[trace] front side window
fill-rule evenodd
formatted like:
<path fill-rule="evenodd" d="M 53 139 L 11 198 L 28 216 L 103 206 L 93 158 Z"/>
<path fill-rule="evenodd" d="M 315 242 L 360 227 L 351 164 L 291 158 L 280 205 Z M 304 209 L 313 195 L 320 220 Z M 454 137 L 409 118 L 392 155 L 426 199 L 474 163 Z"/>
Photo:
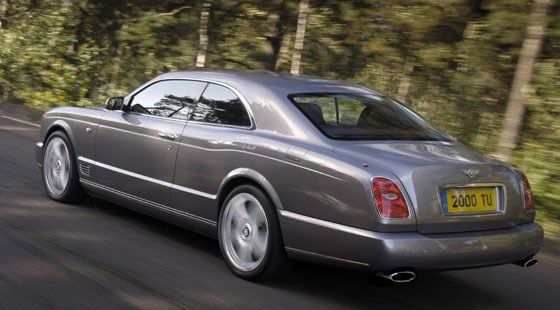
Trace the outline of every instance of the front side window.
<path fill-rule="evenodd" d="M 194 106 L 189 118 L 189 120 L 211 123 L 249 127 L 251 124 L 249 116 L 244 107 L 242 102 L 238 96 L 228 88 L 214 84 L 209 84 L 202 95 L 200 99 Z"/>
<path fill-rule="evenodd" d="M 376 94 L 351 94 L 329 93 L 290 94 L 289 99 L 306 115 L 309 120 L 329 138 L 341 140 L 413 140 L 436 141 L 451 141 L 450 137 L 430 125 L 415 113 L 401 104 L 387 97 Z"/>
<path fill-rule="evenodd" d="M 165 117 L 169 117 L 187 119 L 189 108 L 193 106 L 200 96 L 207 83 L 197 81 L 179 80 L 167 80 L 154 83 L 133 96 L 129 111 L 145 114 Z"/>

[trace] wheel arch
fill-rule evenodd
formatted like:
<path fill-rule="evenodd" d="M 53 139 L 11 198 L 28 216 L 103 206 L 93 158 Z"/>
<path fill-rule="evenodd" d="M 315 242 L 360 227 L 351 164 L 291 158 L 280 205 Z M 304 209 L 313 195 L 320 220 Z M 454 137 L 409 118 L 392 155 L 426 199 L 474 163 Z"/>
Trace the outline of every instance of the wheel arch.
<path fill-rule="evenodd" d="M 58 119 L 59 120 L 56 120 L 50 124 L 45 132 L 45 136 L 43 138 L 43 143 L 46 143 L 47 140 L 52 133 L 56 131 L 61 131 L 65 133 L 68 137 L 70 141 L 73 146 L 76 145 L 74 136 L 70 126 L 66 121 Z"/>
<path fill-rule="evenodd" d="M 246 168 L 238 168 L 229 172 L 222 182 L 218 191 L 217 198 L 217 202 L 218 214 L 224 201 L 231 190 L 240 185 L 245 184 L 252 184 L 262 189 L 266 195 L 270 198 L 276 209 L 284 209 L 279 196 L 268 179 L 258 172 L 252 169 Z"/>

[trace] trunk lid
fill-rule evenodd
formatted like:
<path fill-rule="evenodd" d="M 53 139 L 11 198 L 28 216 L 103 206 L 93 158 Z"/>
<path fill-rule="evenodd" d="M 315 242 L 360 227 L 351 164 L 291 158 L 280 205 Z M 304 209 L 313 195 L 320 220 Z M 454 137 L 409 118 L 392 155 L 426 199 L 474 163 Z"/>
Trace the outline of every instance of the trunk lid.
<path fill-rule="evenodd" d="M 366 142 L 343 143 L 335 151 L 390 171 L 398 177 L 409 197 L 416 217 L 417 231 L 423 233 L 440 233 L 473 231 L 506 228 L 514 226 L 519 223 L 523 212 L 523 201 L 518 178 L 512 170 L 498 161 L 482 153 L 458 143 L 440 142 Z M 488 211 L 484 212 L 458 214 L 445 210 L 444 204 L 452 208 L 452 202 L 445 203 L 447 198 L 451 199 L 451 191 L 448 197 L 447 192 L 451 187 L 460 190 L 461 196 L 474 192 L 481 202 L 481 195 L 476 191 L 494 189 L 494 199 L 498 200 L 498 210 L 493 212 Z"/>

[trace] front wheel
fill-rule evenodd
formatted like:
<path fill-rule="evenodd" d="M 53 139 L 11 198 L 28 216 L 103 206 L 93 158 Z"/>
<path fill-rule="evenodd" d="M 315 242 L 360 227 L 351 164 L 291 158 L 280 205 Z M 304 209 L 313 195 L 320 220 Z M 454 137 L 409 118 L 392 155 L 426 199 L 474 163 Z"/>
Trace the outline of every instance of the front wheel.
<path fill-rule="evenodd" d="M 50 135 L 46 142 L 43 154 L 43 162 L 42 173 L 46 191 L 50 198 L 62 202 L 74 202 L 79 200 L 84 197 L 84 193 L 79 182 L 79 178 L 76 165 L 75 155 L 70 141 L 65 133 L 57 131 Z"/>
<path fill-rule="evenodd" d="M 276 215 L 276 211 L 269 199 L 260 189 L 251 185 L 243 185 L 234 189 L 226 198 L 220 213 L 219 222 L 219 241 L 221 250 L 228 266 L 236 276 L 249 280 L 264 279 L 275 275 L 289 268 L 290 264 L 284 249 L 280 227 Z"/>

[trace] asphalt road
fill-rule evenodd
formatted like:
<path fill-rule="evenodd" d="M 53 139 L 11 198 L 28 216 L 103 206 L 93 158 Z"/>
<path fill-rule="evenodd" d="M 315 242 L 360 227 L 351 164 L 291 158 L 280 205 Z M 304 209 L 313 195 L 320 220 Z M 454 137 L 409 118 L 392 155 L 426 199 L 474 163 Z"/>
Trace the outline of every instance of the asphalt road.
<path fill-rule="evenodd" d="M 29 309 L 146 308 L 150 309 L 185 308 L 289 308 L 294 309 L 307 308 L 379 308 L 383 309 L 418 308 L 558 309 L 560 302 L 560 255 L 552 250 L 543 251 L 536 257 L 541 261 L 537 266 L 527 269 L 511 265 L 474 270 L 421 274 L 416 282 L 404 285 L 380 287 L 370 285 L 365 274 L 352 271 L 299 263 L 289 273 L 273 281 L 255 284 L 234 277 L 223 262 L 216 241 L 120 207 L 92 199 L 76 205 L 65 205 L 49 200 L 43 190 L 39 171 L 35 165 L 33 150 L 39 128 L 12 120 L 0 117 L 0 309 Z"/>

